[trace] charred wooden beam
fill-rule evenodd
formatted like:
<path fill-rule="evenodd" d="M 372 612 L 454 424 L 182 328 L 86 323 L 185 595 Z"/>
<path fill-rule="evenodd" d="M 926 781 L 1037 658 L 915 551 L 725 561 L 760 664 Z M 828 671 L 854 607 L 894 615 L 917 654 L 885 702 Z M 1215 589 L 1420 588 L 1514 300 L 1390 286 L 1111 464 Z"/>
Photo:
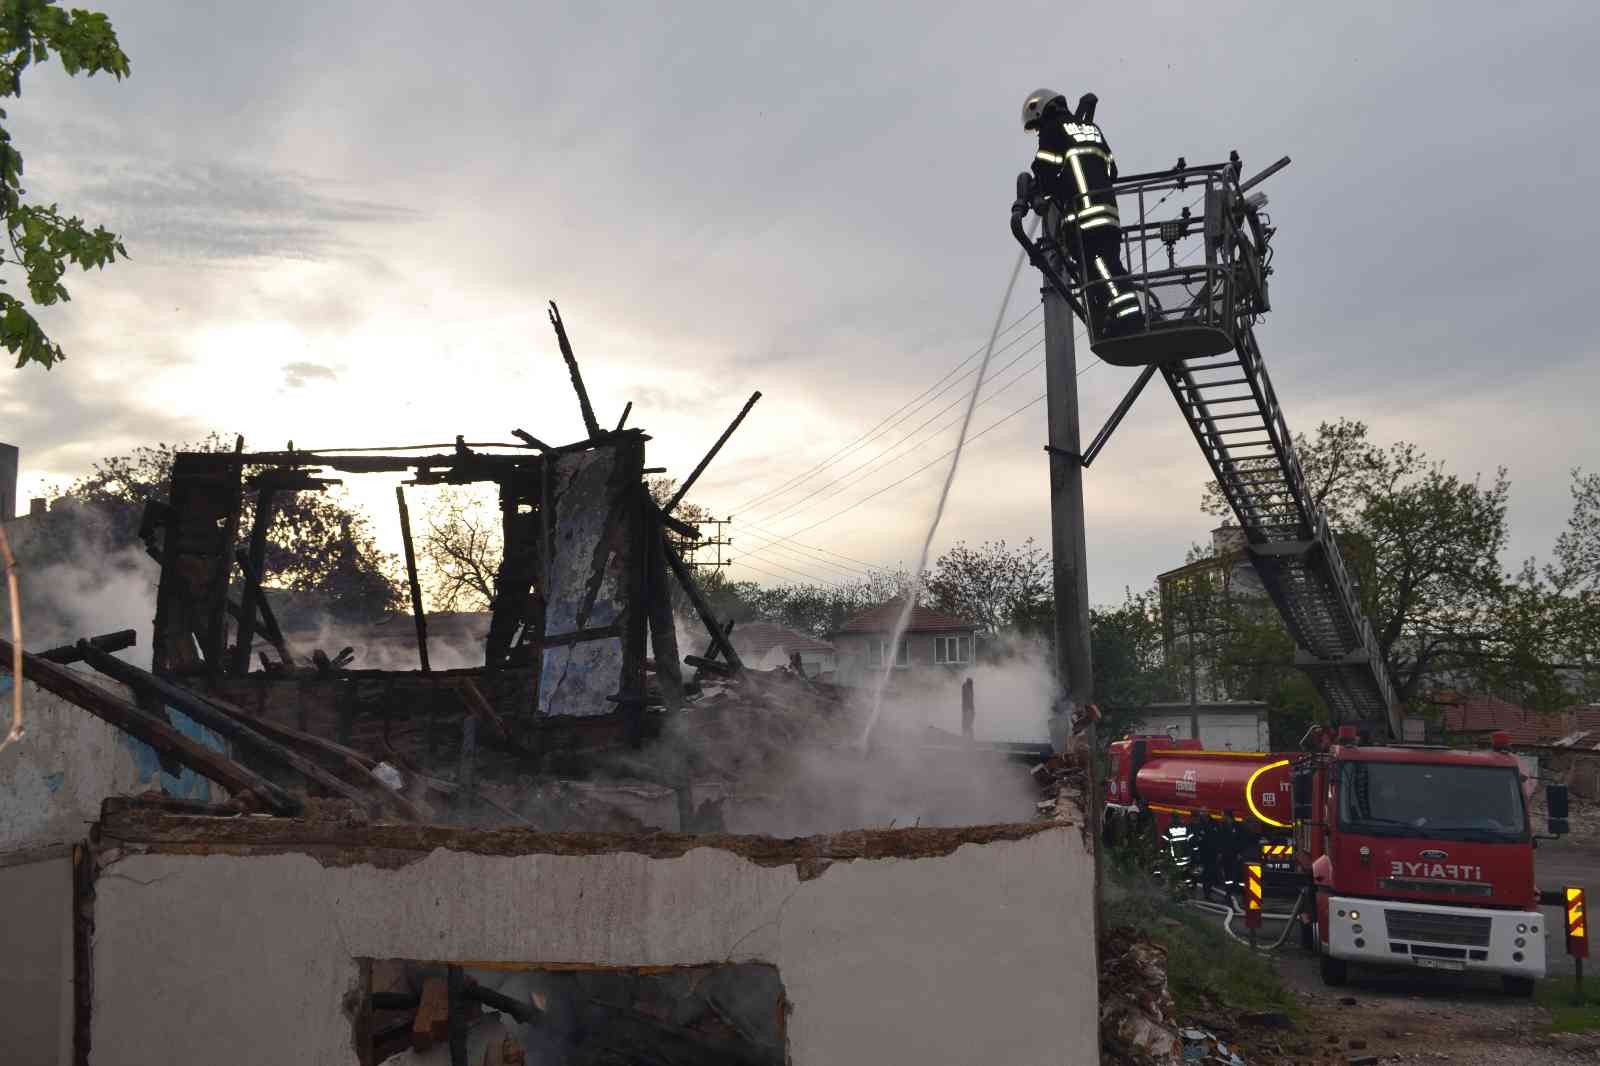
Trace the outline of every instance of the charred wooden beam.
<path fill-rule="evenodd" d="M 230 715 L 221 711 L 200 695 L 90 646 L 86 640 L 78 645 L 87 663 L 96 670 L 181 711 L 198 722 L 261 757 L 292 770 L 331 794 L 351 799 L 364 807 L 375 807 L 383 798 L 349 784 L 298 753 L 283 746 Z"/>
<path fill-rule="evenodd" d="M 491 705 L 471 678 L 464 678 L 458 683 L 457 688 L 468 711 L 473 715 L 502 742 L 509 742 L 510 734 L 504 722 Z"/>
<path fill-rule="evenodd" d="M 254 636 L 258 602 L 264 602 L 259 583 L 264 567 L 268 536 L 274 516 L 276 480 L 264 477 L 258 483 L 256 505 L 247 553 L 244 564 L 246 576 L 237 623 L 237 638 L 231 671 L 236 677 L 248 673 Z M 257 580 L 251 580 L 250 575 L 255 575 Z"/>
<path fill-rule="evenodd" d="M 689 541 L 695 541 L 700 539 L 701 535 L 697 527 L 684 522 L 670 515 L 660 512 L 660 520 L 670 531 Z"/>
<path fill-rule="evenodd" d="M 254 588 L 254 598 L 263 633 L 274 646 L 286 667 L 293 668 L 296 662 L 261 586 L 259 570 L 252 566 L 248 557 L 243 550 L 236 552 L 235 558 L 242 570 L 246 592 Z M 228 607 L 238 620 L 243 617 L 243 608 L 230 603 Z"/>
<path fill-rule="evenodd" d="M 685 663 L 698 669 L 723 677 L 732 677 L 737 675 L 738 671 L 727 664 L 711 659 L 699 656 L 690 655 L 683 658 Z"/>
<path fill-rule="evenodd" d="M 709 660 L 714 658 L 716 652 L 721 646 L 718 642 L 714 634 L 712 638 L 708 644 L 707 649 L 702 657 Z M 723 638 L 730 638 L 735 624 L 735 620 L 730 618 L 722 627 L 721 631 Z"/>
<path fill-rule="evenodd" d="M 529 446 L 544 451 L 550 451 L 549 446 L 531 434 L 521 429 L 512 429 L 512 434 Z"/>
<path fill-rule="evenodd" d="M 234 559 L 233 555 L 242 505 L 242 492 L 239 481 L 239 472 L 235 470 L 226 515 L 220 533 L 220 547 L 216 554 L 210 592 L 210 604 L 206 635 L 205 654 L 207 673 L 214 685 L 223 674 L 226 645 L 226 615 L 225 607 Z M 241 455 L 244 450 L 244 437 L 237 434 L 234 455 Z"/>
<path fill-rule="evenodd" d="M 276 813 L 295 816 L 304 809 L 300 800 L 244 766 L 186 736 L 165 722 L 91 683 L 72 671 L 33 655 L 23 652 L 26 679 L 111 724 L 235 794 L 252 794 Z M 13 650 L 9 642 L 0 639 L 0 660 L 9 664 Z"/>
<path fill-rule="evenodd" d="M 736 671 L 742 671 L 744 667 L 741 658 L 729 640 L 725 637 L 710 605 L 694 581 L 687 565 L 672 544 L 667 539 L 663 530 L 655 534 L 661 542 L 667 562 L 712 638 L 713 643 L 721 652 L 729 665 Z"/>
<path fill-rule="evenodd" d="M 648 619 L 651 648 L 656 666 L 657 683 L 664 705 L 670 709 L 677 709 L 683 705 L 683 683 L 673 610 L 668 566 L 664 553 L 665 536 L 661 535 L 660 527 L 652 524 L 646 536 L 644 604 Z M 652 516 L 666 517 L 652 507 Z"/>
<path fill-rule="evenodd" d="M 620 432 L 624 427 L 631 412 L 633 404 L 629 400 L 625 406 L 613 432 Z"/>
<path fill-rule="evenodd" d="M 581 372 L 578 365 L 557 306 L 554 301 L 549 301 L 549 318 L 557 337 L 561 352 L 569 371 L 573 386 L 579 399 L 583 420 L 590 439 L 598 438 L 601 432 L 582 378 Z"/>
<path fill-rule="evenodd" d="M 738 427 L 762 395 L 759 391 L 755 391 L 738 414 L 687 478 L 680 486 L 674 496 L 662 508 L 663 513 L 670 514 L 681 501 Z"/>
<path fill-rule="evenodd" d="M 137 646 L 137 632 L 130 629 L 88 638 L 89 644 L 105 652 L 114 652 Z M 52 648 L 38 653 L 41 658 L 63 665 L 81 661 L 82 656 L 76 643 Z"/>
<path fill-rule="evenodd" d="M 521 1024 L 531 1024 L 543 1019 L 543 1012 L 532 1004 L 484 987 L 471 977 L 467 977 L 463 984 L 462 993 L 465 998 L 494 1010 L 508 1014 Z"/>
<path fill-rule="evenodd" d="M 468 1060 L 468 1019 L 466 1008 L 469 1002 L 465 994 L 465 976 L 462 967 L 450 964 L 447 968 L 447 1023 L 449 1055 L 451 1066 L 471 1066 Z"/>
<path fill-rule="evenodd" d="M 422 600 L 410 523 L 409 513 L 402 486 L 395 487 L 410 596 L 413 612 L 421 670 L 425 673 L 431 672 L 428 653 L 426 619 L 422 604 Z"/>

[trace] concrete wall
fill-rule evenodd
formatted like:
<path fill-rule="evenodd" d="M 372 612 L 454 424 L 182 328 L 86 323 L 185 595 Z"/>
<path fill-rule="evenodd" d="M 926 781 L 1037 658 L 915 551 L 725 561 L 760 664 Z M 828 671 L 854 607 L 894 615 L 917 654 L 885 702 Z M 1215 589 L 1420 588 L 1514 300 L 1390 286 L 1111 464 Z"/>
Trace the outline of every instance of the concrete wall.
<path fill-rule="evenodd" d="M 57 848 L 49 858 L 9 863 L 0 858 L 0 961 L 0 1058 L 10 1066 L 65 1066 L 72 1061 L 73 1010 L 72 955 L 72 859 Z"/>
<path fill-rule="evenodd" d="M 136 794 L 151 790 L 204 801 L 221 802 L 227 793 L 188 769 L 175 776 L 163 771 L 154 750 L 105 722 L 24 680 L 24 737 L 0 755 L 0 855 L 15 850 L 83 840 L 89 825 L 99 817 L 101 803 L 107 796 Z M 168 716 L 177 729 L 219 751 L 226 749 L 223 739 L 175 711 Z M 12 677 L 0 674 L 0 695 L 8 722 Z M 131 693 L 123 686 L 108 683 L 107 687 L 131 701 Z"/>
<path fill-rule="evenodd" d="M 140 762 L 129 740 L 119 730 L 24 680 L 24 737 L 0 755 L 0 854 L 14 850 L 82 840 L 90 823 L 98 819 L 101 801 L 108 796 L 142 791 Z M 0 694 L 9 721 L 12 677 L 0 675 Z"/>
<path fill-rule="evenodd" d="M 942 856 L 841 860 L 803 881 L 796 864 L 762 865 L 731 850 L 702 846 L 666 859 L 630 853 L 491 855 L 440 849 L 399 868 L 324 863 L 306 853 L 187 854 L 153 851 L 109 861 L 96 882 L 92 1062 L 99 1066 L 226 1061 L 230 1066 L 353 1063 L 352 1025 L 342 1002 L 358 981 L 358 957 L 637 966 L 753 960 L 775 964 L 793 1007 L 787 1030 L 795 1066 L 866 1064 L 1088 1064 L 1098 1062 L 1090 858 L 1076 826 L 1053 826 L 1020 838 L 961 844 Z"/>

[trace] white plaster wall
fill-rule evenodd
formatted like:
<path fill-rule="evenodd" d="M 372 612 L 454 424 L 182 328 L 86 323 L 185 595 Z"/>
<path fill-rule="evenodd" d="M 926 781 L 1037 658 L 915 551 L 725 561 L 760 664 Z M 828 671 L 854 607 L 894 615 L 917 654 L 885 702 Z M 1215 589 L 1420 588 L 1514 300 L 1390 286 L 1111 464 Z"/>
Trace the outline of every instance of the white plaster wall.
<path fill-rule="evenodd" d="M 108 865 L 97 886 L 92 1060 L 95 1066 L 192 1062 L 331 1064 L 356 1062 L 342 1000 L 357 981 L 356 957 L 633 966 L 738 961 L 775 963 L 793 1007 L 787 1034 L 795 1066 L 912 1062 L 924 1065 L 1097 1063 L 1091 862 L 1077 827 L 1063 827 L 1014 841 L 962 846 L 947 857 L 838 862 L 816 879 L 800 882 L 793 866 L 765 867 L 708 847 L 665 861 L 626 854 L 500 857 L 438 851 L 404 868 L 325 867 L 306 855 L 215 856 L 133 855 Z"/>
<path fill-rule="evenodd" d="M 11 1066 L 64 1066 L 72 1061 L 73 1012 L 72 909 L 73 905 L 72 864 L 70 854 L 40 860 L 0 866 L 0 1015 L 0 1060 Z"/>
<path fill-rule="evenodd" d="M 0 754 L 0 852 L 84 839 L 89 824 L 99 817 L 100 802 L 109 795 L 135 793 L 151 785 L 141 783 L 141 774 L 133 750 L 117 729 L 23 679 L 25 737 Z M 0 675 L 0 698 L 9 720 L 12 677 Z"/>

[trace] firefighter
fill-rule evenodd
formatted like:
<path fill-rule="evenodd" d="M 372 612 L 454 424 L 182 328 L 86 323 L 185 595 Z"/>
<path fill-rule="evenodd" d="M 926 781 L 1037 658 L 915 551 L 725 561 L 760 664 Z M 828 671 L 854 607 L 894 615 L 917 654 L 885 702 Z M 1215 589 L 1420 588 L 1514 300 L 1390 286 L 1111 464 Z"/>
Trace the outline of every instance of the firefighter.
<path fill-rule="evenodd" d="M 1128 272 L 1120 261 L 1121 238 L 1120 219 L 1111 187 L 1117 176 L 1116 164 L 1102 131 L 1093 121 L 1097 98 L 1092 92 L 1081 97 L 1076 109 L 1069 108 L 1065 95 L 1043 88 L 1028 95 L 1022 110 L 1023 129 L 1039 134 L 1039 147 L 1031 167 L 1040 190 L 1061 209 L 1062 226 L 1058 241 L 1085 290 L 1095 336 L 1117 336 L 1143 329 L 1146 319 L 1136 291 L 1126 280 Z"/>

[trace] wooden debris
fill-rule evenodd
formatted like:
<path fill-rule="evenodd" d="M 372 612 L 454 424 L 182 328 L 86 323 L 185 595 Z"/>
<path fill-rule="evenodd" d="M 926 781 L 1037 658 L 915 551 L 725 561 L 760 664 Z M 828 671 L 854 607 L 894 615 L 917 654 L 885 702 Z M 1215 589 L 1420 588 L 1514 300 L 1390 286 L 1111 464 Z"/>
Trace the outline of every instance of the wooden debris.
<path fill-rule="evenodd" d="M 592 407 L 574 354 L 556 303 L 549 301 L 549 319 L 555 331 L 563 358 L 566 362 L 573 385 L 578 397 L 584 423 L 591 440 L 600 437 L 601 431 Z"/>
<path fill-rule="evenodd" d="M 180 710 L 202 724 L 262 757 L 293 770 L 330 793 L 350 799 L 364 807 L 376 807 L 384 802 L 384 797 L 376 796 L 370 791 L 349 784 L 298 753 L 284 747 L 210 704 L 205 698 L 172 682 L 165 680 L 80 641 L 79 647 L 86 662 L 95 669 Z"/>
<path fill-rule="evenodd" d="M 300 800 L 244 766 L 184 735 L 167 723 L 83 679 L 74 672 L 23 651 L 22 655 L 28 680 L 126 732 L 233 793 L 251 793 L 278 814 L 294 815 L 301 813 L 304 806 Z M 14 649 L 9 642 L 0 639 L 0 658 L 9 659 Z"/>
<path fill-rule="evenodd" d="M 89 645 L 106 652 L 115 652 L 136 646 L 137 642 L 137 634 L 135 630 L 124 630 L 88 638 Z M 82 655 L 76 643 L 58 646 L 38 653 L 39 657 L 61 665 L 65 665 L 81 661 Z"/>
<path fill-rule="evenodd" d="M 431 671 L 428 652 L 426 618 L 423 610 L 421 592 L 411 531 L 409 513 L 402 486 L 396 485 L 395 492 L 397 501 L 409 589 L 417 638 L 418 654 L 422 671 L 426 673 Z"/>
<path fill-rule="evenodd" d="M 662 507 L 663 513 L 670 514 L 686 495 L 690 489 L 741 423 L 754 405 L 762 397 L 760 391 L 755 391 L 738 414 L 688 477 L 679 487 L 672 499 Z"/>
<path fill-rule="evenodd" d="M 419 1052 L 428 1051 L 438 1042 L 447 1038 L 449 1031 L 450 1002 L 446 979 L 440 975 L 424 979 L 417 1009 L 412 1025 L 412 1050 Z"/>

